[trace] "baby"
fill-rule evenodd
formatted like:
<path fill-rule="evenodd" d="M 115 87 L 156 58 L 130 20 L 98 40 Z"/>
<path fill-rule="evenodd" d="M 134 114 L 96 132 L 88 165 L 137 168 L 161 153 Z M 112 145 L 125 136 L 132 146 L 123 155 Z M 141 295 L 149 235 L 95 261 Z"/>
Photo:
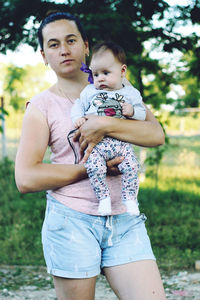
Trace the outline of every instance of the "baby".
<path fill-rule="evenodd" d="M 94 47 L 90 65 L 94 83 L 87 86 L 82 92 L 72 108 L 71 114 L 72 120 L 76 128 L 80 127 L 85 121 L 84 115 L 93 114 L 101 116 L 105 116 L 138 120 L 145 120 L 146 116 L 146 110 L 139 91 L 130 85 L 123 85 L 123 80 L 125 76 L 127 68 L 126 63 L 126 57 L 123 49 L 118 45 L 112 42 L 101 42 Z M 109 189 L 106 182 L 106 161 L 118 156 L 123 156 L 124 160 L 117 166 L 122 174 L 122 200 L 130 214 L 139 215 L 137 196 L 139 188 L 138 172 L 139 168 L 139 164 L 135 155 L 132 144 L 109 137 L 106 137 L 95 146 L 85 164 L 90 181 L 99 202 L 99 206 L 98 210 L 100 215 L 111 215 L 111 201 Z"/>

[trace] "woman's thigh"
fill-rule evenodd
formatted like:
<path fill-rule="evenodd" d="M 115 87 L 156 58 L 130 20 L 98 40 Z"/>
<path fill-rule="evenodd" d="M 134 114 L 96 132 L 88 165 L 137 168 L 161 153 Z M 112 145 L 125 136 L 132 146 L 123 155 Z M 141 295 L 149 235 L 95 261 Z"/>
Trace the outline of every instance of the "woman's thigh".
<path fill-rule="evenodd" d="M 119 298 L 121 300 L 166 300 L 163 286 L 158 268 L 156 262 L 153 260 L 143 260 L 130 263 L 112 267 L 104 267 L 104 273 L 113 290 Z"/>
<path fill-rule="evenodd" d="M 94 300 L 95 293 L 96 277 L 89 278 L 83 279 L 70 279 L 54 276 L 54 284 L 56 292 L 57 299 L 60 300 Z"/>
<path fill-rule="evenodd" d="M 61 278 L 82 279 L 86 279 L 94 277 L 100 273 L 101 251 L 98 240 L 97 240 L 99 232 L 103 226 L 100 218 L 80 213 L 69 208 L 49 197 L 45 218 L 42 230 L 42 239 L 44 255 L 47 266 L 48 273 Z"/>

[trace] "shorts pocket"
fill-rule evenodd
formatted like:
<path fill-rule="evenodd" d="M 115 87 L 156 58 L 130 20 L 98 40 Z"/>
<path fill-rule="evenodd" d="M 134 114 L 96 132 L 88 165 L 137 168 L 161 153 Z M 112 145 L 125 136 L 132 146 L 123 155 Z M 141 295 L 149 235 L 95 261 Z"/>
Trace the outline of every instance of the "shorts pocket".
<path fill-rule="evenodd" d="M 65 224 L 66 224 L 66 216 L 62 214 L 57 213 L 55 210 L 50 210 L 48 215 L 47 218 L 47 229 L 50 231 L 58 231 L 63 229 Z"/>

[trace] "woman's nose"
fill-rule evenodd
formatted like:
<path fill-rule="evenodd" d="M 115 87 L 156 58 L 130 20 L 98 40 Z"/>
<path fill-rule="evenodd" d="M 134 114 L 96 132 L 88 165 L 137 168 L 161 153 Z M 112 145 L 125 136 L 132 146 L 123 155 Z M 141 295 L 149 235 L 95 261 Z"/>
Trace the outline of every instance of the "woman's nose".
<path fill-rule="evenodd" d="M 70 50 L 68 45 L 66 44 L 68 43 L 62 43 L 61 46 L 61 55 L 66 55 L 70 53 Z"/>

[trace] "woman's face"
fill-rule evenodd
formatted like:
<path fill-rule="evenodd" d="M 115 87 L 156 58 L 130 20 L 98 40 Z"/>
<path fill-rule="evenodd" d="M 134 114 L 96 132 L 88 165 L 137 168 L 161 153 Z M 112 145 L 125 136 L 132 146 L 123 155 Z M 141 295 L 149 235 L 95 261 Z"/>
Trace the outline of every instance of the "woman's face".
<path fill-rule="evenodd" d="M 48 63 L 58 76 L 63 77 L 72 77 L 80 72 L 81 62 L 85 62 L 85 57 L 89 52 L 88 46 L 88 42 L 84 42 L 78 29 L 74 21 L 62 19 L 63 20 L 58 20 L 48 24 L 44 27 L 42 32 L 43 36 L 43 44 L 44 50 L 41 50 L 41 53 L 46 64 Z"/>

